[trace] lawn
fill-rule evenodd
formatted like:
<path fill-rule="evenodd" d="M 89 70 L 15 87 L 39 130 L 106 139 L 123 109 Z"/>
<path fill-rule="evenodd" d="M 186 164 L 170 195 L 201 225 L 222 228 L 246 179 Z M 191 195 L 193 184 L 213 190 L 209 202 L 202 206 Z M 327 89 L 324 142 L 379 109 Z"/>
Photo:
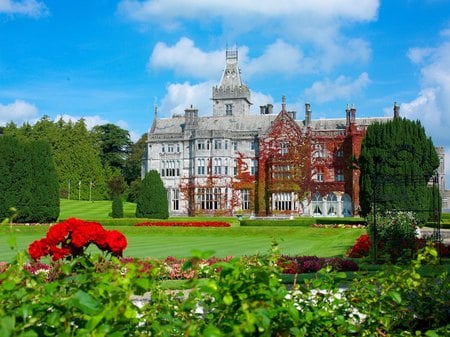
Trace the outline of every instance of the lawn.
<path fill-rule="evenodd" d="M 193 250 L 210 251 L 217 257 L 252 255 L 258 253 L 263 254 L 268 251 L 272 242 L 276 241 L 279 245 L 282 254 L 291 255 L 314 255 L 322 257 L 341 256 L 345 254 L 347 250 L 365 230 L 361 229 L 330 228 L 294 227 L 239 227 L 236 218 L 215 218 L 211 220 L 227 220 L 232 223 L 232 227 L 226 228 L 141 227 L 123 226 L 108 226 L 107 229 L 117 229 L 127 236 L 128 247 L 125 251 L 124 256 L 164 258 L 168 256 L 181 257 L 187 257 L 191 255 Z M 100 220 L 111 219 L 108 215 L 111 210 L 111 201 L 94 201 L 94 202 L 62 199 L 60 219 L 75 217 L 87 220 Z M 30 226 L 14 225 L 13 231 L 17 241 L 17 245 L 20 250 L 25 250 L 32 241 L 44 237 L 49 226 L 43 225 L 34 225 Z M 0 261 L 10 261 L 16 253 L 8 248 L 7 241 L 10 234 L 9 226 L 0 226 Z M 124 203 L 125 217 L 134 217 L 135 204 L 129 203 Z M 202 219 L 193 218 L 197 221 Z M 175 218 L 179 220 L 186 218 Z"/>
<path fill-rule="evenodd" d="M 126 235 L 128 242 L 128 247 L 123 255 L 134 257 L 148 257 L 163 258 L 167 256 L 182 257 L 189 257 L 193 250 L 212 251 L 214 255 L 220 257 L 249 255 L 267 252 L 274 240 L 279 244 L 281 253 L 289 255 L 314 255 L 323 257 L 343 255 L 355 241 L 357 237 L 365 231 L 364 229 L 338 229 L 303 227 L 241 227 L 219 228 L 192 228 L 142 227 L 128 227 L 107 227 L 117 229 Z M 18 247 L 22 250 L 26 249 L 31 242 L 44 236 L 47 230 L 48 226 L 17 226 L 13 227 Z M 16 254 L 8 248 L 6 243 L 9 235 L 9 227 L 2 227 L 0 231 L 1 236 L 0 247 L 0 261 L 8 261 Z"/>

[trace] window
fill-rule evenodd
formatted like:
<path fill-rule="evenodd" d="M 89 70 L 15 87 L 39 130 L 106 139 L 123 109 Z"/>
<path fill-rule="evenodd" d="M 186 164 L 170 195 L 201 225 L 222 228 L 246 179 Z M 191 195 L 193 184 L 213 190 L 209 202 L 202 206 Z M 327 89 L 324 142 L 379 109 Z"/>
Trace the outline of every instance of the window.
<path fill-rule="evenodd" d="M 215 140 L 214 143 L 214 148 L 215 150 L 219 150 L 222 149 L 222 140 Z"/>
<path fill-rule="evenodd" d="M 327 214 L 330 215 L 336 215 L 337 211 L 337 198 L 335 194 L 331 192 L 331 193 L 328 194 L 327 199 Z"/>
<path fill-rule="evenodd" d="M 344 151 L 342 149 L 338 149 L 335 153 L 335 156 L 338 157 L 343 157 L 344 155 Z"/>
<path fill-rule="evenodd" d="M 286 155 L 288 152 L 288 144 L 283 142 L 283 143 L 280 144 L 280 151 L 281 155 Z"/>
<path fill-rule="evenodd" d="M 174 144 L 167 144 L 167 152 L 172 153 L 174 152 Z"/>
<path fill-rule="evenodd" d="M 202 210 L 216 210 L 220 208 L 221 200 L 221 192 L 220 188 L 199 188 L 197 191 L 197 200 L 198 208 Z"/>
<path fill-rule="evenodd" d="M 180 190 L 178 189 L 173 189 L 172 207 L 173 210 L 179 210 L 180 192 Z"/>
<path fill-rule="evenodd" d="M 222 159 L 220 158 L 214 158 L 213 163 L 214 161 L 213 170 L 214 174 L 219 175 L 222 173 Z"/>
<path fill-rule="evenodd" d="M 284 192 L 280 193 L 275 193 L 272 195 L 273 199 L 273 208 L 274 210 L 283 211 L 292 210 L 292 193 L 288 192 Z"/>
<path fill-rule="evenodd" d="M 224 149 L 227 150 L 228 148 L 228 140 L 225 140 L 224 143 Z"/>
<path fill-rule="evenodd" d="M 251 142 L 250 147 L 251 150 L 257 150 L 258 148 L 258 142 L 259 141 L 255 140 Z"/>
<path fill-rule="evenodd" d="M 205 159 L 201 158 L 199 159 L 197 159 L 197 174 L 200 175 L 204 175 L 205 173 Z"/>
<path fill-rule="evenodd" d="M 316 180 L 318 182 L 323 182 L 324 180 L 324 175 L 322 170 L 320 169 L 318 169 L 315 175 L 316 177 L 315 181 Z"/>
<path fill-rule="evenodd" d="M 257 174 L 256 173 L 257 167 L 258 165 L 257 160 L 253 159 L 252 159 L 250 174 L 253 175 Z"/>
<path fill-rule="evenodd" d="M 321 195 L 318 193 L 317 193 L 313 195 L 312 202 L 313 215 L 322 215 L 323 213 L 322 208 L 323 210 L 323 203 Z"/>
<path fill-rule="evenodd" d="M 233 111 L 232 112 L 233 107 L 232 104 L 225 104 L 225 111 L 227 116 L 231 116 Z"/>
<path fill-rule="evenodd" d="M 180 161 L 178 160 L 162 160 L 161 165 L 161 176 L 164 177 L 169 177 L 180 176 Z"/>
<path fill-rule="evenodd" d="M 249 189 L 243 189 L 245 190 L 241 190 L 241 209 L 244 210 L 250 210 L 251 208 L 251 194 Z"/>
<path fill-rule="evenodd" d="M 205 147 L 205 142 L 204 140 L 200 140 L 198 141 L 197 142 L 197 149 L 200 150 L 205 150 L 206 146 Z"/>
<path fill-rule="evenodd" d="M 237 142 L 233 142 L 233 150 L 236 151 L 237 151 Z"/>
<path fill-rule="evenodd" d="M 291 179 L 291 166 L 289 165 L 274 165 L 272 168 L 272 178 L 274 179 L 278 179 L 282 180 Z"/>
<path fill-rule="evenodd" d="M 343 170 L 341 169 L 336 169 L 335 174 L 335 181 L 338 182 L 344 182 L 344 177 Z"/>
<path fill-rule="evenodd" d="M 165 151 L 165 144 L 161 144 L 161 152 L 164 153 L 165 153 L 166 149 Z"/>
<path fill-rule="evenodd" d="M 319 143 L 315 143 L 317 144 L 314 144 L 314 158 L 323 158 L 324 156 L 324 154 L 323 145 Z"/>

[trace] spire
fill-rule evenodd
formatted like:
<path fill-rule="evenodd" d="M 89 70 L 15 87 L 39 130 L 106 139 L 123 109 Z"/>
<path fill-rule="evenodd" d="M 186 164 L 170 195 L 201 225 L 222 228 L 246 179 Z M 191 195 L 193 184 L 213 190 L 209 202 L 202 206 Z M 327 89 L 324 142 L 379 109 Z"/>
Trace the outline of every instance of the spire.
<path fill-rule="evenodd" d="M 240 70 L 238 67 L 238 49 L 232 50 L 228 50 L 227 48 L 226 53 L 226 66 L 223 72 L 219 87 L 225 89 L 230 88 L 230 89 L 238 87 L 238 88 L 243 86 L 240 74 Z"/>
<path fill-rule="evenodd" d="M 398 102 L 394 102 L 394 109 L 393 107 L 394 113 L 394 118 L 396 118 L 400 117 L 400 106 L 396 103 Z"/>
<path fill-rule="evenodd" d="M 282 111 L 286 111 L 286 98 L 283 94 L 282 99 Z"/>

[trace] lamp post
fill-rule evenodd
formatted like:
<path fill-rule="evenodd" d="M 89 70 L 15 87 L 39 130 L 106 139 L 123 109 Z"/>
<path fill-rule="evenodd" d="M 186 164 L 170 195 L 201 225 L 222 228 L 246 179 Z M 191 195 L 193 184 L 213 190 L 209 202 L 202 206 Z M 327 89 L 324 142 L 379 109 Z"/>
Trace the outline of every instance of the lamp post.
<path fill-rule="evenodd" d="M 68 183 L 68 200 L 70 200 L 71 185 L 71 181 L 69 178 Z"/>
<path fill-rule="evenodd" d="M 81 182 L 83 181 L 79 180 L 78 185 L 79 189 L 78 187 L 79 191 L 78 195 L 79 193 L 79 200 L 81 200 Z"/>

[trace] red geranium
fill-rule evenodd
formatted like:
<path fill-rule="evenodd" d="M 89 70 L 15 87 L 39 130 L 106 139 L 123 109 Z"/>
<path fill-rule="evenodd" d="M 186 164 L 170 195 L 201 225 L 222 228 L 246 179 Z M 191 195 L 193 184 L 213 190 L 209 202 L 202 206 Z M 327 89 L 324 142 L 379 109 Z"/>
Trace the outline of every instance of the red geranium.
<path fill-rule="evenodd" d="M 107 232 L 106 242 L 109 249 L 112 253 L 117 255 L 121 255 L 124 249 L 125 249 L 127 245 L 127 241 L 125 236 L 120 232 L 116 230 L 112 230 Z"/>

